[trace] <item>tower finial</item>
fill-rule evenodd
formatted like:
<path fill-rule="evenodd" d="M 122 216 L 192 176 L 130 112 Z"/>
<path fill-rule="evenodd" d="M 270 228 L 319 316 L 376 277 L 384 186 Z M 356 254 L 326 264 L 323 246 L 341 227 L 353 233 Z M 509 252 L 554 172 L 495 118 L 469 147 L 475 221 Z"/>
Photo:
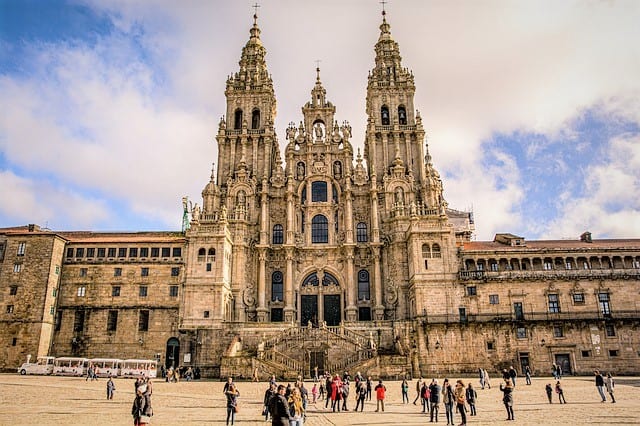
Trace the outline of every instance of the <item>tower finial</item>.
<path fill-rule="evenodd" d="M 320 70 L 319 65 L 321 61 L 322 60 L 315 60 L 316 64 L 317 80 L 317 82 L 320 82 Z"/>
<path fill-rule="evenodd" d="M 258 17 L 257 12 L 259 7 L 262 7 L 257 3 L 250 7 L 254 8 L 254 16 L 253 14 L 254 21 L 254 25 L 258 24 L 257 23 L 257 19 Z"/>
<path fill-rule="evenodd" d="M 383 19 L 386 19 L 384 18 L 386 14 L 385 8 L 385 4 L 389 2 L 388 1 L 382 0 L 380 2 L 381 5 L 382 3 L 382 11 Z"/>

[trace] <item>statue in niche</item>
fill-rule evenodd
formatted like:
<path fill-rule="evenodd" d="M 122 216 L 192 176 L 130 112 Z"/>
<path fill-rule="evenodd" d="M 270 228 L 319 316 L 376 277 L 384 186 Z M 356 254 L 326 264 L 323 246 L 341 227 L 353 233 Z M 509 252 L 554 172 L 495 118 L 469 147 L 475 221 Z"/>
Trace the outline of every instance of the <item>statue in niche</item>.
<path fill-rule="evenodd" d="M 245 205 L 246 200 L 246 196 L 244 191 L 242 190 L 238 192 L 237 197 L 237 204 L 240 205 Z"/>
<path fill-rule="evenodd" d="M 333 172 L 334 176 L 336 179 L 340 179 L 342 176 L 342 166 L 340 162 L 339 161 L 335 161 L 333 165 Z"/>
<path fill-rule="evenodd" d="M 395 200 L 396 204 L 401 205 L 405 204 L 404 203 L 404 194 L 402 188 L 398 187 L 395 192 Z"/>
<path fill-rule="evenodd" d="M 192 211 L 192 220 L 194 221 L 198 221 L 200 217 L 201 211 L 201 210 L 198 204 L 196 203 L 193 208 Z"/>
<path fill-rule="evenodd" d="M 322 124 L 319 121 L 314 127 L 314 133 L 317 140 L 321 140 L 323 138 L 324 134 L 324 132 Z"/>
<path fill-rule="evenodd" d="M 304 163 L 300 162 L 297 165 L 297 179 L 299 180 L 303 180 L 305 177 L 305 167 Z"/>

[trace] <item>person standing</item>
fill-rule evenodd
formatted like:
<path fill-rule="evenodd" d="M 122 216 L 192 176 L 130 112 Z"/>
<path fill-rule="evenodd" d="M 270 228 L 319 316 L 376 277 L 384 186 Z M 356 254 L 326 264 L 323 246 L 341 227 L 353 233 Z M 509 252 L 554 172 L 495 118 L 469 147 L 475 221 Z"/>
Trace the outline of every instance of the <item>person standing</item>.
<path fill-rule="evenodd" d="M 316 381 L 317 383 L 319 379 L 318 374 L 318 368 L 317 364 L 314 368 L 314 384 Z"/>
<path fill-rule="evenodd" d="M 548 383 L 545 387 L 545 391 L 550 404 L 552 403 L 552 397 L 553 389 L 551 383 Z"/>
<path fill-rule="evenodd" d="M 386 388 L 383 383 L 380 379 L 379 382 L 376 386 L 375 388 L 377 399 L 377 409 L 374 411 L 378 412 L 381 408 L 383 413 L 384 411 L 384 401 L 386 392 Z"/>
<path fill-rule="evenodd" d="M 513 386 L 508 378 L 503 386 L 502 382 L 500 385 L 500 389 L 503 393 L 503 402 L 508 416 L 507 420 L 514 420 L 513 401 Z"/>
<path fill-rule="evenodd" d="M 611 373 L 607 373 L 607 375 L 604 379 L 605 384 L 607 391 L 611 397 L 612 403 L 615 403 L 614 390 L 614 380 L 612 377 Z"/>
<path fill-rule="evenodd" d="M 290 417 L 289 422 L 290 426 L 303 426 L 305 412 L 303 404 L 303 400 L 299 389 L 297 387 L 293 389 L 288 401 L 290 410 Z"/>
<path fill-rule="evenodd" d="M 442 388 L 443 401 L 445 408 L 445 412 L 447 419 L 447 425 L 454 425 L 454 416 L 453 409 L 455 398 L 451 385 L 447 377 L 446 379 L 445 377 Z"/>
<path fill-rule="evenodd" d="M 336 406 L 339 413 L 341 411 L 342 391 L 342 381 L 337 373 L 331 383 L 331 407 L 333 412 L 336 412 Z"/>
<path fill-rule="evenodd" d="M 427 384 L 425 379 L 422 383 L 422 387 L 420 393 L 421 397 L 422 409 L 422 413 L 428 413 L 429 411 L 429 400 L 430 394 L 429 387 Z"/>
<path fill-rule="evenodd" d="M 485 385 L 485 381 L 484 370 L 481 368 L 478 369 L 479 376 L 479 380 L 481 388 L 482 389 L 484 389 Z"/>
<path fill-rule="evenodd" d="M 269 402 L 269 412 L 272 418 L 272 426 L 289 426 L 290 416 L 290 408 L 287 400 L 284 395 L 286 390 L 286 386 L 282 385 L 278 385 L 276 394 L 273 396 Z"/>
<path fill-rule="evenodd" d="M 227 394 L 226 393 L 231 385 L 233 384 L 233 379 L 232 377 L 228 377 L 227 381 L 224 386 L 223 389 L 223 393 Z"/>
<path fill-rule="evenodd" d="M 113 398 L 114 392 L 116 388 L 111 376 L 109 376 L 106 387 L 107 397 L 108 400 L 112 400 Z"/>
<path fill-rule="evenodd" d="M 466 408 L 465 404 L 466 400 L 466 390 L 463 382 L 460 379 L 456 381 L 454 392 L 456 407 L 461 417 L 461 422 L 459 426 L 466 426 Z"/>
<path fill-rule="evenodd" d="M 227 402 L 226 406 L 227 410 L 226 425 L 233 425 L 235 420 L 235 416 L 237 412 L 237 408 L 239 393 L 234 384 L 230 384 L 225 392 Z"/>
<path fill-rule="evenodd" d="M 434 422 L 434 417 L 436 422 L 438 422 L 438 415 L 440 399 L 441 387 L 438 383 L 438 379 L 433 379 L 433 380 L 429 387 L 430 393 L 430 422 Z"/>
<path fill-rule="evenodd" d="M 343 382 L 341 392 L 342 390 L 342 395 L 343 401 L 342 410 L 345 411 L 349 411 L 347 405 L 348 397 L 350 393 L 350 384 L 349 380 L 347 380 Z"/>
<path fill-rule="evenodd" d="M 553 378 L 557 380 L 559 379 L 558 372 L 557 368 L 558 368 L 556 364 L 554 362 L 552 365 L 552 374 Z"/>
<path fill-rule="evenodd" d="M 509 372 L 509 377 L 514 387 L 516 386 L 516 383 L 517 373 L 514 367 L 512 366 L 511 365 L 508 374 Z"/>
<path fill-rule="evenodd" d="M 272 397 L 276 395 L 277 391 L 277 387 L 275 383 L 271 383 L 266 391 L 263 399 L 263 403 L 264 407 L 263 410 L 263 414 L 265 417 L 265 421 L 268 421 L 270 413 L 269 410 L 269 403 Z"/>
<path fill-rule="evenodd" d="M 333 393 L 332 379 L 331 374 L 327 374 L 325 385 L 326 389 L 326 394 L 325 409 L 327 409 L 329 404 L 329 401 L 333 400 L 333 398 L 332 391 Z"/>
<path fill-rule="evenodd" d="M 362 383 L 361 383 L 356 392 L 357 392 L 357 403 L 355 409 L 356 412 L 360 406 L 360 411 L 362 412 L 364 407 L 364 403 L 367 396 L 367 390 L 366 386 Z"/>
<path fill-rule="evenodd" d="M 472 416 L 476 416 L 476 408 L 475 404 L 477 396 L 477 393 L 473 387 L 471 382 L 470 382 L 466 390 L 466 395 L 467 403 L 469 404 L 470 408 L 470 415 Z"/>
<path fill-rule="evenodd" d="M 555 391 L 558 395 L 560 405 L 561 404 L 566 404 L 566 402 L 563 391 L 560 381 L 557 381 L 556 385 L 555 386 Z"/>
<path fill-rule="evenodd" d="M 526 385 L 531 385 L 531 376 L 532 374 L 531 369 L 529 365 L 528 364 L 525 368 L 525 375 Z"/>
<path fill-rule="evenodd" d="M 606 402 L 606 397 L 604 393 L 604 379 L 600 372 L 597 370 L 594 372 L 595 376 L 595 385 L 601 398 L 601 402 Z"/>
<path fill-rule="evenodd" d="M 317 383 L 314 383 L 311 393 L 312 393 L 312 403 L 315 404 L 317 399 L 318 391 Z"/>
<path fill-rule="evenodd" d="M 370 376 L 369 375 L 366 381 L 367 395 L 367 400 L 370 401 L 371 401 L 372 395 L 372 381 Z"/>
<path fill-rule="evenodd" d="M 143 394 L 144 391 L 143 386 L 136 388 L 136 395 L 132 406 L 131 413 L 133 417 L 134 422 L 134 426 L 144 426 L 148 424 L 150 419 L 146 414 L 146 400 Z"/>
<path fill-rule="evenodd" d="M 407 404 L 409 403 L 409 399 L 408 395 L 409 387 L 408 383 L 406 379 L 404 379 L 401 384 L 401 390 L 403 402 L 403 404 Z M 418 390 L 416 398 L 413 403 L 416 405 L 416 402 L 420 396 L 420 390 L 421 384 L 420 380 L 418 380 L 417 384 Z"/>

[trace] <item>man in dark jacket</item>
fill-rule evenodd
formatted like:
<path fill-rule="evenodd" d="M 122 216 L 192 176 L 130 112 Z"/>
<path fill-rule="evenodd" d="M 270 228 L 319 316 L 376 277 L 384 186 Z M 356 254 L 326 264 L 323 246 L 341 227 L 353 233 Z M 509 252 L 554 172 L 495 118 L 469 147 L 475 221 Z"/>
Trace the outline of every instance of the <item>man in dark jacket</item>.
<path fill-rule="evenodd" d="M 269 402 L 269 411 L 272 417 L 272 426 L 289 426 L 290 412 L 289 405 L 286 398 L 284 397 L 286 389 L 285 385 L 279 385 L 277 389 L 277 393 L 273 396 Z"/>
<path fill-rule="evenodd" d="M 439 421 L 438 420 L 438 415 L 440 399 L 440 396 L 442 388 L 438 383 L 437 379 L 434 379 L 429 387 L 430 395 L 430 422 L 433 422 L 435 417 L 435 422 Z"/>

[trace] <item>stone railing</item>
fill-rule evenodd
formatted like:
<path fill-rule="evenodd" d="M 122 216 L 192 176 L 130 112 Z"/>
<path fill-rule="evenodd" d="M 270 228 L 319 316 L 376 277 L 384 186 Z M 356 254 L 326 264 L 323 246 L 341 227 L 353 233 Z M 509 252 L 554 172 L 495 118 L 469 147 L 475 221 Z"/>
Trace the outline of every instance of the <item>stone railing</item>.
<path fill-rule="evenodd" d="M 617 310 L 604 313 L 599 310 L 562 312 L 537 312 L 525 311 L 519 315 L 512 313 L 486 313 L 476 314 L 470 313 L 462 317 L 457 314 L 438 314 L 432 315 L 428 314 L 417 318 L 423 324 L 472 323 L 503 322 L 526 321 L 561 321 L 584 320 L 632 319 L 640 319 L 640 310 Z"/>
<path fill-rule="evenodd" d="M 287 356 L 283 354 L 272 348 L 272 349 L 262 352 L 258 353 L 258 359 L 259 359 L 279 364 L 288 368 L 291 370 L 302 371 L 302 363 L 297 360 Z"/>
<path fill-rule="evenodd" d="M 348 370 L 351 365 L 362 362 L 371 359 L 378 353 L 374 350 L 370 349 L 359 350 L 357 353 L 344 357 L 332 363 L 327 363 L 325 366 L 325 371 L 332 372 L 340 372 Z"/>
<path fill-rule="evenodd" d="M 578 279 L 583 278 L 587 279 L 592 278 L 640 279 L 640 271 L 635 269 L 553 269 L 551 270 L 517 270 L 495 271 L 459 271 L 458 276 L 460 280 L 499 280 L 528 279 Z"/>

